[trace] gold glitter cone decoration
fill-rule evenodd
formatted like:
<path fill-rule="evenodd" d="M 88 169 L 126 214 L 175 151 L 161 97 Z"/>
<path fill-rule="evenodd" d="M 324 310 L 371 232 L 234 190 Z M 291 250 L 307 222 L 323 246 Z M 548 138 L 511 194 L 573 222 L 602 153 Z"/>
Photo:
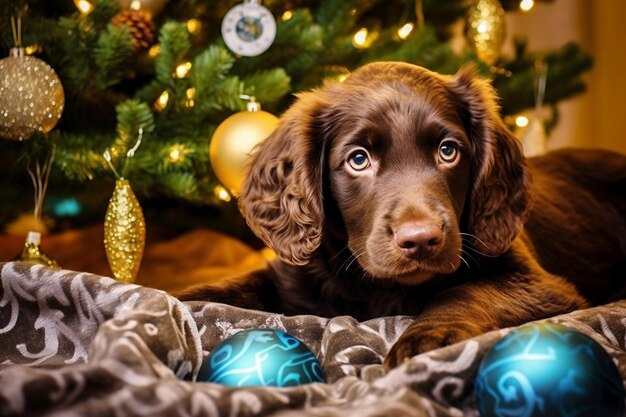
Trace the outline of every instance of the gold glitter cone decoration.
<path fill-rule="evenodd" d="M 252 100 L 248 105 L 248 110 L 233 114 L 222 122 L 215 131 L 212 137 L 209 150 L 211 164 L 216 175 L 222 184 L 234 195 L 238 195 L 245 177 L 248 158 L 253 148 L 267 138 L 275 129 L 278 123 L 278 118 L 270 113 L 261 110 L 259 103 Z"/>
<path fill-rule="evenodd" d="M 466 35 L 469 43 L 481 60 L 490 65 L 496 61 L 500 54 L 505 37 L 505 12 L 498 0 L 477 0 L 475 4 L 469 9 L 467 18 Z"/>
<path fill-rule="evenodd" d="M 113 164 L 111 151 L 107 149 L 103 155 L 105 160 L 117 178 L 114 190 L 105 215 L 104 230 L 104 242 L 106 255 L 112 272 L 116 279 L 125 283 L 133 283 L 136 277 L 141 263 L 145 243 L 146 227 L 142 210 L 129 182 L 125 177 L 128 172 L 131 160 L 142 141 L 143 133 L 143 127 L 139 127 L 138 132 L 138 138 L 134 146 L 126 152 L 126 159 L 120 175 Z"/>
<path fill-rule="evenodd" d="M 40 247 L 41 235 L 39 232 L 30 231 L 27 236 L 24 248 L 20 254 L 13 259 L 15 261 L 25 262 L 27 263 L 44 265 L 54 269 L 61 269 L 58 263 L 43 252 Z"/>
<path fill-rule="evenodd" d="M 136 278 L 142 259 L 145 242 L 146 227 L 142 209 L 127 179 L 118 179 L 106 212 L 104 226 L 104 242 L 107 258 L 112 271 L 116 279 L 125 283 L 132 283 Z"/>
<path fill-rule="evenodd" d="M 61 117 L 64 105 L 64 92 L 60 80 L 52 68 L 45 62 L 37 58 L 25 55 L 23 48 L 17 47 L 10 50 L 10 56 L 0 60 L 0 137 L 12 140 L 22 140 L 27 139 L 36 131 L 47 133 L 53 129 Z"/>

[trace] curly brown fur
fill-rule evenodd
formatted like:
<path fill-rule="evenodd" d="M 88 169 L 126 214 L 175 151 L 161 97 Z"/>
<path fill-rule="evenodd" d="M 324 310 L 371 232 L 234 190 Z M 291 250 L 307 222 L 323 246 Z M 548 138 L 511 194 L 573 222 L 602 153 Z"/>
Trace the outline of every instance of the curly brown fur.
<path fill-rule="evenodd" d="M 180 295 L 184 299 L 209 299 L 289 314 L 350 315 L 362 319 L 398 314 L 416 315 L 416 319 L 389 352 L 385 364 L 391 368 L 417 353 L 471 337 L 490 330 L 556 315 L 624 296 L 626 268 L 626 157 L 603 151 L 560 151 L 526 162 L 519 144 L 499 117 L 495 93 L 488 83 L 476 77 L 472 68 L 464 68 L 454 76 L 444 76 L 404 63 L 376 63 L 363 66 L 342 83 L 332 82 L 317 90 L 299 95 L 298 101 L 282 116 L 278 129 L 262 144 L 254 156 L 238 203 L 250 226 L 280 257 L 267 269 L 244 276 L 237 285 L 193 288 Z"/>

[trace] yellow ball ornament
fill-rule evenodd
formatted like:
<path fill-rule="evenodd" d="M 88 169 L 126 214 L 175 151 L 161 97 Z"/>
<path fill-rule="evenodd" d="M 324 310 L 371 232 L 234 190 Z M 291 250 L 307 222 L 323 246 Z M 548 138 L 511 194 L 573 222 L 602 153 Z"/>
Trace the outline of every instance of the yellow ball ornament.
<path fill-rule="evenodd" d="M 62 115 L 64 104 L 64 92 L 60 80 L 52 68 L 45 62 L 37 58 L 24 55 L 24 48 L 12 48 L 9 57 L 0 60 L 0 137 L 12 140 L 22 140 L 27 139 L 36 131 L 47 133 L 55 127 Z"/>
<path fill-rule="evenodd" d="M 216 130 L 211 140 L 209 152 L 211 164 L 216 175 L 222 184 L 235 196 L 240 192 L 246 173 L 248 158 L 253 148 L 258 144 L 264 141 L 275 129 L 278 123 L 278 118 L 270 113 L 260 110 L 259 103 L 251 102 L 248 106 L 248 111 L 243 111 L 232 115 L 223 121 Z"/>

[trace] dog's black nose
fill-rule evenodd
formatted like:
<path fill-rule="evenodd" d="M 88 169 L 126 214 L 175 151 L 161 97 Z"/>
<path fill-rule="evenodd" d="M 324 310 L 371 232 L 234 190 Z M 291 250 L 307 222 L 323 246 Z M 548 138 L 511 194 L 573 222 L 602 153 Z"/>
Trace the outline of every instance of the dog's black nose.
<path fill-rule="evenodd" d="M 409 222 L 401 224 L 395 231 L 395 240 L 397 245 L 407 257 L 419 260 L 423 260 L 434 255 L 440 248 L 443 241 L 443 232 L 441 227 L 435 224 L 428 222 L 415 221 L 417 222 Z"/>

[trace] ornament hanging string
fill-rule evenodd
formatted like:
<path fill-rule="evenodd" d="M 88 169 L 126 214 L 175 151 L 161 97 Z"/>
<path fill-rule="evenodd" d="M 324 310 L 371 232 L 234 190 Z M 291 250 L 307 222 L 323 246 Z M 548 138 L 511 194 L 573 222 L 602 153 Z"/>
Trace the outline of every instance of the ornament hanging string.
<path fill-rule="evenodd" d="M 535 113 L 539 117 L 542 111 L 545 94 L 546 87 L 547 77 L 548 64 L 543 61 L 539 60 L 535 62 L 535 67 L 537 75 L 535 83 L 536 90 L 536 94 Z"/>
<path fill-rule="evenodd" d="M 32 181 L 34 188 L 34 200 L 35 204 L 34 211 L 34 217 L 40 220 L 42 211 L 44 198 L 46 193 L 55 152 L 55 146 L 53 143 L 42 164 L 39 159 L 34 161 L 34 172 L 30 161 L 27 163 L 27 171 Z"/>
<path fill-rule="evenodd" d="M 21 17 L 19 14 L 16 18 L 16 16 L 11 16 L 11 24 L 12 34 L 14 42 L 16 48 L 18 48 L 22 47 L 21 26 Z"/>
<path fill-rule="evenodd" d="M 416 0 L 416 20 L 417 18 L 416 27 L 417 29 L 421 29 L 423 28 L 425 24 L 425 20 L 423 10 L 423 0 Z"/>
<path fill-rule="evenodd" d="M 133 156 L 140 145 L 143 137 L 143 129 L 141 126 L 138 130 L 138 138 L 135 144 L 131 149 L 127 151 L 125 160 L 124 165 L 122 169 L 121 175 L 115 168 L 114 164 L 112 162 L 112 157 L 111 153 L 109 149 L 105 150 L 103 156 L 111 170 L 118 180 L 123 179 L 127 176 L 130 165 L 130 161 Z"/>

